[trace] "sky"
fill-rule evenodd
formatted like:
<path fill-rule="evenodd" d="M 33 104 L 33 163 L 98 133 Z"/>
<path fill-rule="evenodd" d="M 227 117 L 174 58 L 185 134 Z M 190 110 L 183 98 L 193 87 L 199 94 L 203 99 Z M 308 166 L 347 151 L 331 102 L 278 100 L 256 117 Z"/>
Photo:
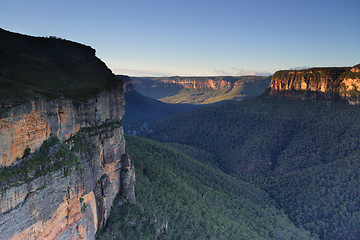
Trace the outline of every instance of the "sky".
<path fill-rule="evenodd" d="M 352 66 L 360 63 L 360 0 L 354 0 L 320 0 L 285 1 L 277 0 L 133 0 L 60 0 L 0 0 L 0 28 L 15 32 L 36 36 L 56 36 L 88 45 L 96 49 L 96 54 L 116 74 L 123 74 L 133 76 L 202 76 L 231 75 L 269 75 L 278 70 L 312 67 L 343 66 Z"/>

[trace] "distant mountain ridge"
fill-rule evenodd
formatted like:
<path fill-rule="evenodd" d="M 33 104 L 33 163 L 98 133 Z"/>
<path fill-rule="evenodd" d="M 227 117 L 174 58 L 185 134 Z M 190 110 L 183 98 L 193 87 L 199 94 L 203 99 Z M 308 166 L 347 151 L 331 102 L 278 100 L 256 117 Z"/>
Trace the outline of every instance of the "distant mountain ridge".
<path fill-rule="evenodd" d="M 311 99 L 321 97 L 327 99 L 331 99 L 338 98 L 345 99 L 352 104 L 360 104 L 360 64 L 353 67 L 341 67 L 319 68 L 313 68 L 302 70 L 285 70 L 276 72 L 273 76 L 270 85 L 269 95 L 278 96 L 284 96 L 292 98 Z"/>
<path fill-rule="evenodd" d="M 174 77 L 132 77 L 132 82 L 135 89 L 141 94 L 148 97 L 156 99 L 163 102 L 170 103 L 206 104 L 210 104 L 223 101 L 234 101 L 257 96 L 264 92 L 270 83 L 271 77 L 253 76 L 220 76 L 198 77 L 180 77 L 176 76 Z"/>

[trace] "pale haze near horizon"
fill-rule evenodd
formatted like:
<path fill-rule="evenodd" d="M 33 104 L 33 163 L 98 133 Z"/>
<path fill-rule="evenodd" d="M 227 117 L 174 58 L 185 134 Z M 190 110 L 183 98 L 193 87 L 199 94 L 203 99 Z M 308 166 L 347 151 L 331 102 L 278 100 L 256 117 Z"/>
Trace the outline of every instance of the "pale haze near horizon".
<path fill-rule="evenodd" d="M 36 36 L 56 36 L 89 45 L 97 50 L 97 56 L 103 60 L 114 73 L 135 76 L 170 76 L 269 75 L 278 70 L 322 66 L 352 66 L 360 63 L 360 13 L 360 1 L 267 1 L 263 0 L 243 1 L 187 1 L 156 0 L 128 1 L 83 1 L 50 1 L 2 0 L 0 4 L 0 27 L 10 31 Z"/>

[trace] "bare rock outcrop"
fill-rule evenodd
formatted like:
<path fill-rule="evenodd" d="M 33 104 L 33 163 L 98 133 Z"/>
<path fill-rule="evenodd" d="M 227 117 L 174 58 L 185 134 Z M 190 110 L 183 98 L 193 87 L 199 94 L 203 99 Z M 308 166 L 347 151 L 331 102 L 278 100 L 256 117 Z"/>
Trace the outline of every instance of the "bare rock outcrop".
<path fill-rule="evenodd" d="M 283 96 L 291 98 L 308 99 L 313 99 L 320 98 L 329 100 L 338 98 L 345 99 L 351 104 L 355 104 L 359 103 L 360 91 L 360 64 L 353 67 L 343 67 L 321 68 L 313 68 L 301 70 L 285 70 L 276 72 L 273 76 L 270 84 L 269 95 L 276 96 Z"/>

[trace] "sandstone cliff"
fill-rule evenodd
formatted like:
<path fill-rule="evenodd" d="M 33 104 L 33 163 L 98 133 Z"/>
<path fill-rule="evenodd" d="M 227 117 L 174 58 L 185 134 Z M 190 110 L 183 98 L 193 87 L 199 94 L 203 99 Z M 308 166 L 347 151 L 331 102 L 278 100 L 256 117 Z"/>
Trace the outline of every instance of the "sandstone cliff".
<path fill-rule="evenodd" d="M 42 142 L 52 136 L 56 136 L 62 141 L 67 139 L 78 131 L 82 127 L 101 125 L 107 119 L 111 119 L 118 122 L 121 119 L 124 112 L 124 99 L 122 89 L 114 89 L 99 93 L 96 98 L 89 99 L 87 102 L 79 103 L 75 106 L 70 99 L 62 98 L 49 101 L 42 97 L 30 101 L 19 106 L 14 107 L 7 111 L 0 120 L 0 154 L 1 166 L 8 166 L 14 163 L 15 161 L 23 156 L 25 149 L 29 148 L 32 151 L 36 150 L 41 146 Z"/>
<path fill-rule="evenodd" d="M 0 180 L 0 239 L 94 239 L 96 230 L 103 226 L 109 216 L 111 206 L 117 194 L 122 192 L 128 201 L 135 202 L 134 187 L 135 174 L 129 158 L 125 153 L 125 142 L 121 120 L 124 113 L 124 99 L 122 83 L 95 55 L 95 51 L 87 46 L 56 38 L 36 38 L 8 32 L 0 29 L 0 92 L 2 96 L 0 100 Z"/>
<path fill-rule="evenodd" d="M 169 78 L 161 78 L 157 84 L 162 84 L 169 87 L 174 87 L 178 86 L 187 89 L 212 89 L 217 90 L 230 87 L 233 85 L 232 81 L 228 81 L 226 80 L 222 77 L 173 77 Z"/>
<path fill-rule="evenodd" d="M 323 98 L 327 99 L 342 98 L 347 100 L 353 104 L 359 103 L 360 89 L 360 64 L 353 67 L 314 68 L 302 70 L 293 70 L 279 71 L 274 74 L 271 81 L 269 95 L 281 96 L 285 96 L 293 98 L 299 98 L 303 99 L 310 98 Z"/>

